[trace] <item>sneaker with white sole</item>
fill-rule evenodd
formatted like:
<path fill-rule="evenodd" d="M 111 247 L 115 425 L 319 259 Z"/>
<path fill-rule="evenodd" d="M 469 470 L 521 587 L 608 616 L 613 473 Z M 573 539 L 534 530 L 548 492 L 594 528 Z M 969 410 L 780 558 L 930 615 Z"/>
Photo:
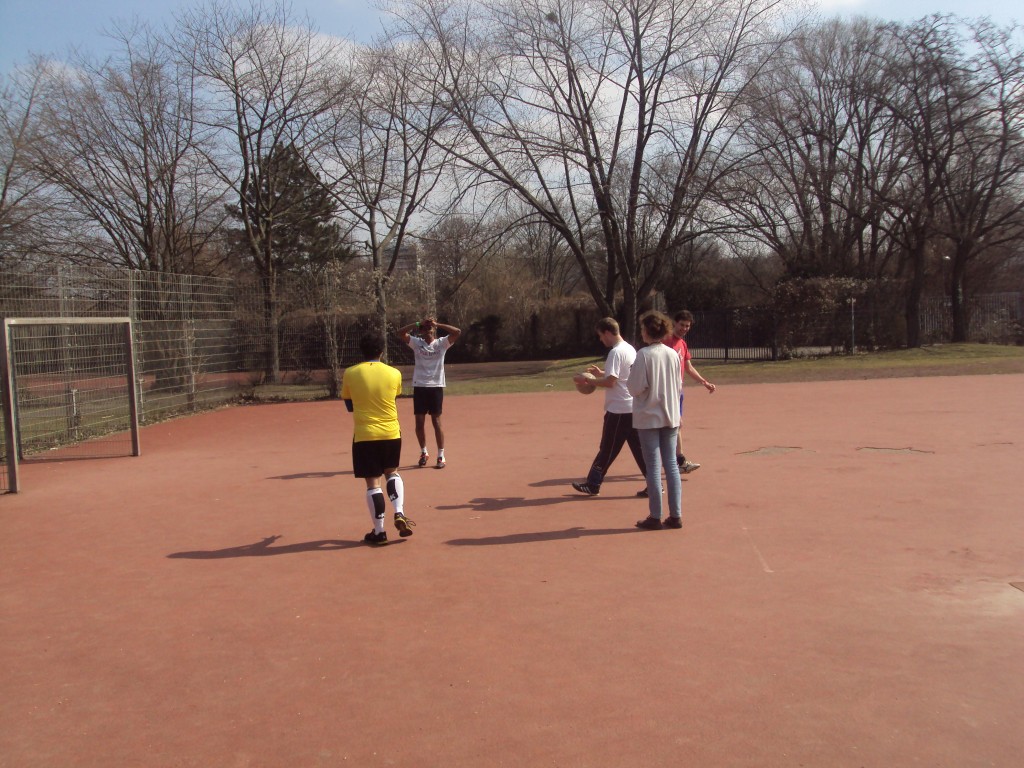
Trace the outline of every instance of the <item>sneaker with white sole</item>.
<path fill-rule="evenodd" d="M 700 468 L 701 464 L 693 462 L 686 460 L 679 467 L 680 471 L 684 474 L 688 474 L 693 472 Z"/>
<path fill-rule="evenodd" d="M 601 490 L 592 486 L 583 480 L 582 482 L 573 482 L 572 486 L 576 491 L 592 496 L 598 496 Z"/>
<path fill-rule="evenodd" d="M 425 467 L 429 460 L 429 453 L 423 452 L 420 456 L 418 463 L 418 467 Z"/>

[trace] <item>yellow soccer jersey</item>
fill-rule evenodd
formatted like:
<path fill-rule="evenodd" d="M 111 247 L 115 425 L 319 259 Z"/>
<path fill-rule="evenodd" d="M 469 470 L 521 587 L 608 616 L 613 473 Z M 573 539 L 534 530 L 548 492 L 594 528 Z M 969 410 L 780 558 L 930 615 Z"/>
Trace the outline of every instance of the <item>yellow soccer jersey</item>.
<path fill-rule="evenodd" d="M 401 373 L 396 369 L 378 361 L 367 361 L 347 368 L 343 376 L 341 396 L 343 400 L 353 400 L 354 442 L 395 439 L 401 436 L 395 399 L 402 391 Z"/>

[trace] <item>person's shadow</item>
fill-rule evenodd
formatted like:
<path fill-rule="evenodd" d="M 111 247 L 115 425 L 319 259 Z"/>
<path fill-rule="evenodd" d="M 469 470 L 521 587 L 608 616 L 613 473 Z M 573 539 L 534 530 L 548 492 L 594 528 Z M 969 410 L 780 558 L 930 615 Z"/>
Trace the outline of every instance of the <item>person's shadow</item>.
<path fill-rule="evenodd" d="M 324 479 L 339 476 L 352 475 L 353 471 L 314 471 L 310 472 L 300 473 L 268 477 L 267 479 L 284 480 L 309 479 Z"/>
<path fill-rule="evenodd" d="M 640 531 L 636 527 L 624 528 L 613 528 L 589 529 L 577 526 L 562 530 L 530 532 L 487 537 L 451 539 L 445 543 L 452 546 L 478 546 L 501 545 L 555 541 L 583 538 L 589 536 L 601 536 L 634 533 Z"/>
<path fill-rule="evenodd" d="M 490 512 L 510 509 L 553 505 L 559 503 L 573 503 L 579 501 L 592 500 L 596 498 L 579 494 L 567 494 L 561 497 L 528 499 L 522 496 L 516 497 L 480 497 L 468 500 L 465 504 L 437 505 L 435 509 L 448 511 L 455 510 L 470 510 L 478 512 Z"/>
<path fill-rule="evenodd" d="M 242 557 L 257 557 L 320 551 L 335 551 L 365 546 L 362 541 L 326 540 L 311 541 L 279 546 L 271 546 L 282 536 L 274 535 L 255 543 L 214 550 L 202 550 L 171 553 L 167 557 L 173 559 L 218 559 Z M 401 539 L 393 543 L 402 543 Z"/>

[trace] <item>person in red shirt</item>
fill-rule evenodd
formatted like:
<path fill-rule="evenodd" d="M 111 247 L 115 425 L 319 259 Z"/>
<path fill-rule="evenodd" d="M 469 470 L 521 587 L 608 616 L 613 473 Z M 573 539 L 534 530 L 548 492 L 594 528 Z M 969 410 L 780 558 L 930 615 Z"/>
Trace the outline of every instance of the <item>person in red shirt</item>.
<path fill-rule="evenodd" d="M 684 337 L 693 325 L 693 314 L 687 310 L 681 310 L 673 315 L 673 333 L 663 338 L 662 343 L 674 349 L 680 355 L 681 379 L 684 383 L 687 374 L 699 382 L 711 393 L 715 392 L 716 386 L 704 378 L 693 365 L 689 351 Z M 683 453 L 682 440 L 682 421 L 684 394 L 681 389 L 680 398 L 680 423 L 677 435 L 677 464 L 681 473 L 688 474 L 699 468 L 700 464 L 687 460 Z"/>

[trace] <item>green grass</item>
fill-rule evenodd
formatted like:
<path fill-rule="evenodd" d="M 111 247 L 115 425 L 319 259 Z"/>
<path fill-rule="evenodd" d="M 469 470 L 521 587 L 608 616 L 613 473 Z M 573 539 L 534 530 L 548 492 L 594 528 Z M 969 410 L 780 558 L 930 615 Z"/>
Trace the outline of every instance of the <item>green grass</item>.
<path fill-rule="evenodd" d="M 695 365 L 706 378 L 719 385 L 730 385 L 924 376 L 977 375 L 1024 373 L 1024 347 L 975 344 L 947 344 L 914 349 L 818 358 L 806 358 L 775 362 L 729 363 L 695 360 Z M 556 361 L 535 361 L 470 364 L 451 364 L 447 366 L 447 395 L 526 393 L 573 390 L 572 375 L 595 363 L 602 364 L 602 358 L 586 357 Z M 325 385 L 264 385 L 242 393 L 224 390 L 203 393 L 197 404 L 200 410 L 240 402 L 264 402 L 322 399 L 328 394 Z M 66 435 L 46 438 L 54 429 L 48 414 L 54 410 L 26 406 L 21 409 L 23 439 L 43 441 L 39 450 L 70 442 Z M 169 396 L 149 397 L 144 406 L 144 425 L 195 411 L 184 395 Z M 108 412 L 94 413 L 84 402 L 79 434 L 89 437 L 109 433 Z M 411 396 L 411 365 L 400 365 L 406 384 L 406 395 Z M 66 426 L 58 419 L 58 432 Z"/>
<path fill-rule="evenodd" d="M 770 362 L 723 362 L 695 360 L 694 364 L 707 379 L 717 384 L 744 384 L 978 374 L 1024 373 L 1024 347 L 971 344 L 945 344 L 916 349 Z M 447 395 L 519 393 L 572 390 L 571 374 L 585 369 L 587 365 L 601 362 L 601 358 L 577 358 L 572 360 L 471 365 L 448 365 Z"/>

